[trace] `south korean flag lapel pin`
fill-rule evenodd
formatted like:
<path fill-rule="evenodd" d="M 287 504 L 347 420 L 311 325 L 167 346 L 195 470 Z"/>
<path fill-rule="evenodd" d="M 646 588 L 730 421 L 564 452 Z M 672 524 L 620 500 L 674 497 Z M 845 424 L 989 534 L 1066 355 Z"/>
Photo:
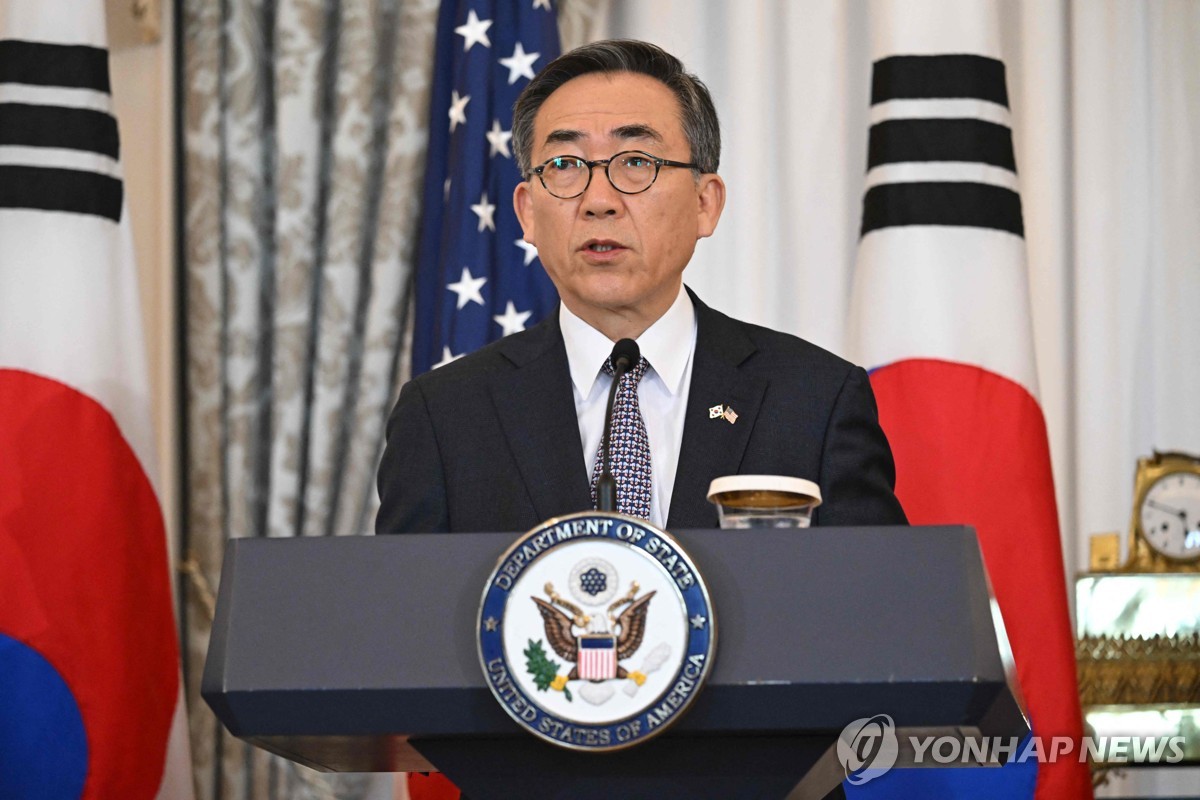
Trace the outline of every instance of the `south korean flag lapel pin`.
<path fill-rule="evenodd" d="M 738 415 L 729 405 L 723 404 L 718 404 L 709 408 L 709 418 L 713 420 L 723 419 L 732 424 L 736 422 Z"/>

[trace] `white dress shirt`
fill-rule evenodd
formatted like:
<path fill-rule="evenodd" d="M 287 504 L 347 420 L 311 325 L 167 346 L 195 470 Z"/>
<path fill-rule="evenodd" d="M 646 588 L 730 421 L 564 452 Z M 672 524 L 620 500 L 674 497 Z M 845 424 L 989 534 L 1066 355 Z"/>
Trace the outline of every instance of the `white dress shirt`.
<path fill-rule="evenodd" d="M 650 523 L 665 529 L 678 464 L 697 333 L 695 308 L 683 286 L 672 307 L 637 339 L 641 353 L 650 366 L 639 385 L 639 405 L 646 426 L 651 454 L 651 490 Z M 585 322 L 560 303 L 560 324 L 569 363 L 575 403 L 589 484 L 602 435 L 607 398 L 612 377 L 603 372 L 604 360 L 610 356 L 614 342 Z"/>

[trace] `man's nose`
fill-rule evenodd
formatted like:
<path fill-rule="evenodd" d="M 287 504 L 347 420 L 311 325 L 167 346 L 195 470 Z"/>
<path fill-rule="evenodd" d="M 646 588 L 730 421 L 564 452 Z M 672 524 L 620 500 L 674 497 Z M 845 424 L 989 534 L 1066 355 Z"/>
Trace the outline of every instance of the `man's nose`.
<path fill-rule="evenodd" d="M 598 164 L 591 167 L 591 179 L 581 198 L 581 211 L 590 217 L 603 216 L 612 216 L 618 214 L 623 207 L 623 201 L 622 196 L 609 181 L 605 165 Z"/>

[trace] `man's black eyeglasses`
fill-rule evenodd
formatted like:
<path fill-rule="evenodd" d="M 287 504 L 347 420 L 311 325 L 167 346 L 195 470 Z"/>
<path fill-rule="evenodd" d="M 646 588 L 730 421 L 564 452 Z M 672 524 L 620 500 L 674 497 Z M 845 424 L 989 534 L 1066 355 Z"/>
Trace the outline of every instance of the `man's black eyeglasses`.
<path fill-rule="evenodd" d="M 636 194 L 647 191 L 655 182 L 662 167 L 675 167 L 699 170 L 699 165 L 662 159 L 641 151 L 623 151 L 609 158 L 589 161 L 576 156 L 557 156 L 549 159 L 539 166 L 529 170 L 527 175 L 537 174 L 545 189 L 552 195 L 561 199 L 571 199 L 582 195 L 590 185 L 593 169 L 598 166 L 604 166 L 606 175 L 613 188 L 625 194 Z"/>

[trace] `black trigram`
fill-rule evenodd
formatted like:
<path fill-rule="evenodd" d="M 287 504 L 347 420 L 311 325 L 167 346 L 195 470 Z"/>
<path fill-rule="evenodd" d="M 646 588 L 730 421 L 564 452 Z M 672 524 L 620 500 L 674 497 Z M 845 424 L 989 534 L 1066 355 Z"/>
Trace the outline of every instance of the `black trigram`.
<path fill-rule="evenodd" d="M 107 51 L 101 48 L 0 39 L 0 208 L 47 210 L 95 215 L 119 222 L 123 200 L 123 188 L 119 171 L 119 139 L 116 119 L 112 116 Z"/>
<path fill-rule="evenodd" d="M 1003 62 L 980 55 L 893 56 L 876 61 L 873 68 L 867 184 L 861 233 L 894 226 L 939 225 L 990 228 L 1023 236 L 1021 204 L 1016 188 L 1016 171 Z"/>

